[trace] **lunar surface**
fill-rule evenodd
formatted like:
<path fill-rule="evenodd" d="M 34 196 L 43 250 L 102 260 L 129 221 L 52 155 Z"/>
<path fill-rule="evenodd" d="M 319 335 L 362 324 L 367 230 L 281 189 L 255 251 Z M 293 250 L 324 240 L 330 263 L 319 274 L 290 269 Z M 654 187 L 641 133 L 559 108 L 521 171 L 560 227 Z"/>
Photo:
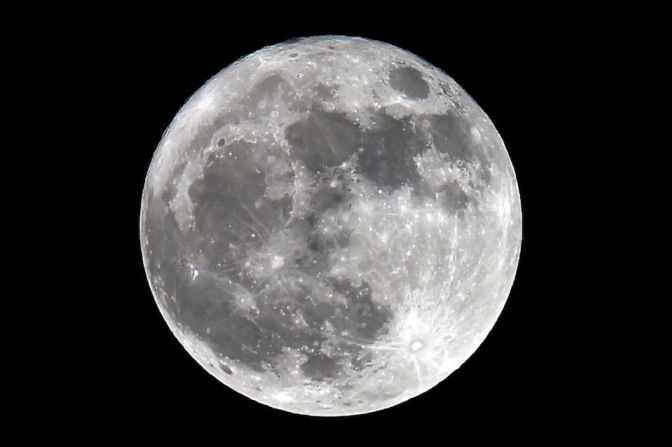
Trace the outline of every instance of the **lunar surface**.
<path fill-rule="evenodd" d="M 145 269 L 156 303 L 173 333 L 198 363 L 227 386 L 263 404 L 295 413 L 328 416 L 368 413 L 395 405 L 427 391 L 458 368 L 478 347 L 495 323 L 508 297 L 518 262 L 521 239 L 521 209 L 515 173 L 503 143 L 488 117 L 452 78 L 419 57 L 386 43 L 351 37 L 315 37 L 267 47 L 232 64 L 210 79 L 181 109 L 158 145 L 146 178 L 141 207 L 140 238 Z"/>

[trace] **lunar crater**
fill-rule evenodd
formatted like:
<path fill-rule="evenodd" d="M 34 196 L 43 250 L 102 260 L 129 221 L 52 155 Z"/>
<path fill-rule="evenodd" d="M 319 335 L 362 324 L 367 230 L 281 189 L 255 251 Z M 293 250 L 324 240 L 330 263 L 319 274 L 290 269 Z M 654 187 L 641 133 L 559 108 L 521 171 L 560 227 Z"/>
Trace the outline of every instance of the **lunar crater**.
<path fill-rule="evenodd" d="M 423 99 L 428 97 L 430 89 L 428 84 L 423 78 L 422 74 L 417 70 L 411 67 L 402 66 L 391 70 L 389 76 L 389 82 L 391 87 L 396 90 L 411 98 Z"/>

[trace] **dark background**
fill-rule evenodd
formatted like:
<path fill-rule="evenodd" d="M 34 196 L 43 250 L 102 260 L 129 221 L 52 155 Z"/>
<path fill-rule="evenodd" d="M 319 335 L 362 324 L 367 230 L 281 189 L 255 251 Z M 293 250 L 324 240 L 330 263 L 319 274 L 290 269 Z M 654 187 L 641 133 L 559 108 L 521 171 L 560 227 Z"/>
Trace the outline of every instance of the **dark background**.
<path fill-rule="evenodd" d="M 598 119 L 610 106 L 603 101 L 606 80 L 600 67 L 626 44 L 596 25 L 609 20 L 603 16 L 559 15 L 555 13 L 514 21 L 480 21 L 471 16 L 409 17 L 354 21 L 276 20 L 270 14 L 262 23 L 243 16 L 202 13 L 211 21 L 196 21 L 189 17 L 171 23 L 125 15 L 106 23 L 84 23 L 52 47 L 64 65 L 78 68 L 63 74 L 66 97 L 77 90 L 70 126 L 86 131 L 78 143 L 86 149 L 71 154 L 78 159 L 79 177 L 62 181 L 72 189 L 73 205 L 87 212 L 76 234 L 91 261 L 81 267 L 89 280 L 77 300 L 77 344 L 70 349 L 79 359 L 78 367 L 67 369 L 68 381 L 63 399 L 79 402 L 70 422 L 94 428 L 97 433 L 124 434 L 140 430 L 178 436 L 209 432 L 224 437 L 237 432 L 274 438 L 279 442 L 323 443 L 339 436 L 356 444 L 360 432 L 395 440 L 396 432 L 448 441 L 465 436 L 474 442 L 483 437 L 519 435 L 533 439 L 538 435 L 570 439 L 587 430 L 601 434 L 601 420 L 616 400 L 609 377 L 599 372 L 609 341 L 598 331 L 606 314 L 593 311 L 607 306 L 609 298 L 602 293 L 602 277 L 594 267 L 595 253 L 602 249 L 604 229 L 595 218 L 610 206 L 598 197 L 601 189 L 594 172 L 609 169 L 598 141 L 604 124 Z M 156 306 L 144 275 L 139 242 L 139 212 L 144 177 L 162 134 L 187 98 L 222 68 L 257 49 L 292 38 L 329 34 L 360 36 L 385 41 L 422 57 L 451 75 L 489 115 L 504 140 L 517 174 L 523 208 L 523 245 L 516 280 L 501 317 L 483 344 L 460 369 L 430 391 L 395 407 L 375 413 L 334 419 L 294 415 L 258 404 L 224 386 L 197 365 L 171 334 Z M 83 153 L 88 167 L 81 168 Z"/>

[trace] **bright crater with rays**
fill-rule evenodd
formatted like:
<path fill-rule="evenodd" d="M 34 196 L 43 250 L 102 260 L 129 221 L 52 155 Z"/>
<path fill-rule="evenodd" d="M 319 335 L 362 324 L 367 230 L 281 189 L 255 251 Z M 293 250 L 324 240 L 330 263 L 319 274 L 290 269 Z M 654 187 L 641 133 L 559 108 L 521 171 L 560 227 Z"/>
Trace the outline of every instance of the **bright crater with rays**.
<path fill-rule="evenodd" d="M 173 333 L 200 365 L 229 387 L 263 404 L 297 413 L 332 416 L 372 412 L 398 404 L 433 387 L 460 366 L 484 340 L 503 308 L 514 279 L 521 242 L 521 210 L 515 174 L 502 141 L 486 114 L 449 76 L 418 57 L 391 45 L 359 38 L 319 36 L 264 48 L 221 71 L 196 92 L 178 113 L 159 144 L 148 173 L 142 200 L 140 235 L 145 270 L 158 307 Z"/>

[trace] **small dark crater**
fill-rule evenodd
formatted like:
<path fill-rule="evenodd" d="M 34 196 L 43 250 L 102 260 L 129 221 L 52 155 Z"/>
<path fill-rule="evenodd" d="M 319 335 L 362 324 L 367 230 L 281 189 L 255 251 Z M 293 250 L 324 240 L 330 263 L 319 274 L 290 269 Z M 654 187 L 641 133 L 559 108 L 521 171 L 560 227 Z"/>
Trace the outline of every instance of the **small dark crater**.
<path fill-rule="evenodd" d="M 319 238 L 311 236 L 308 239 L 308 241 L 307 245 L 310 250 L 315 252 L 320 251 L 321 247 L 321 244 Z"/>
<path fill-rule="evenodd" d="M 217 142 L 217 146 L 219 147 L 223 147 L 226 143 L 226 142 L 225 138 L 220 138 Z"/>
<path fill-rule="evenodd" d="M 297 54 L 299 53 L 293 52 L 289 54 L 288 57 L 291 58 L 295 58 L 299 55 Z"/>
<path fill-rule="evenodd" d="M 220 363 L 220 369 L 226 373 L 227 374 L 231 375 L 233 372 L 227 365 L 222 363 L 221 365 Z"/>
<path fill-rule="evenodd" d="M 305 217 L 305 221 L 311 226 L 309 227 L 314 227 L 317 221 L 317 217 L 316 216 L 314 213 L 312 213 Z"/>
<path fill-rule="evenodd" d="M 336 309 L 334 305 L 323 302 L 318 302 L 313 305 L 307 306 L 304 310 L 303 314 L 304 318 L 309 325 L 313 327 L 320 327 L 327 319 L 331 318 L 334 314 Z"/>
<path fill-rule="evenodd" d="M 336 376 L 340 369 L 337 359 L 332 358 L 320 353 L 316 353 L 308 356 L 308 360 L 302 364 L 301 369 L 306 376 L 314 380 L 319 381 Z"/>
<path fill-rule="evenodd" d="M 365 303 L 356 303 L 353 307 L 353 313 L 359 318 L 365 318 L 370 312 L 370 306 Z M 365 321 L 364 323 L 364 327 L 366 325 Z"/>
<path fill-rule="evenodd" d="M 423 78 L 421 73 L 417 70 L 411 67 L 402 66 L 404 67 L 395 68 L 390 71 L 389 80 L 390 86 L 401 93 L 410 98 L 421 99 L 427 98 L 429 94 L 429 85 Z"/>
<path fill-rule="evenodd" d="M 313 203 L 316 208 L 321 210 L 325 210 L 338 207 L 345 199 L 345 194 L 341 191 L 335 188 L 323 188 L 313 195 Z"/>

